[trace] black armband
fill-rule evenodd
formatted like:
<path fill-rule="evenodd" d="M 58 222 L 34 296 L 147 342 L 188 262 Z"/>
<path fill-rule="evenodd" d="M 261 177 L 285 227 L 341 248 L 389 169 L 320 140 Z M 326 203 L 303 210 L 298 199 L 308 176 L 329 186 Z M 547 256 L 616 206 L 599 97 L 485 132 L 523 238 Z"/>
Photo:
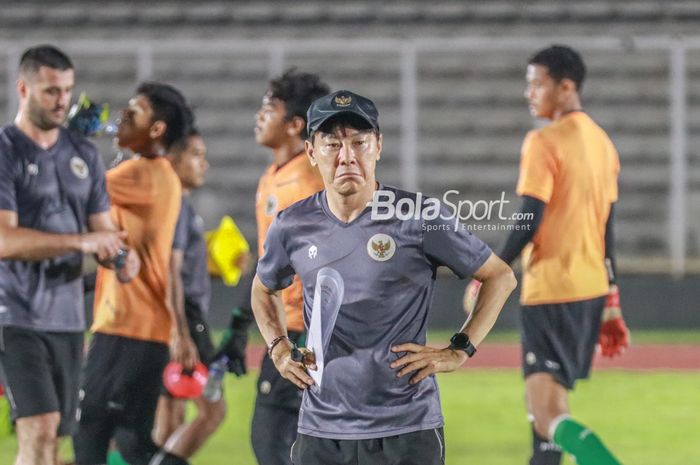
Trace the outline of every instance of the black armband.
<path fill-rule="evenodd" d="M 532 240 L 542 219 L 546 205 L 542 200 L 526 195 L 523 200 L 519 214 L 521 219 L 516 222 L 516 228 L 510 233 L 502 250 L 499 256 L 503 261 L 510 265 L 520 254 L 525 246 Z"/>

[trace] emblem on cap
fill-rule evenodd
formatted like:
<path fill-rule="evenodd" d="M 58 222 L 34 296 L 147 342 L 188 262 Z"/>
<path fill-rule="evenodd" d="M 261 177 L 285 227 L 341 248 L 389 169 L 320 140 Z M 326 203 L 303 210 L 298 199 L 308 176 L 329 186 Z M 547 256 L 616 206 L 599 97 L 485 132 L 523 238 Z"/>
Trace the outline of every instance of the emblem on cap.
<path fill-rule="evenodd" d="M 376 234 L 371 237 L 367 244 L 367 251 L 369 256 L 376 261 L 383 262 L 392 258 L 396 249 L 395 241 L 389 236 L 385 234 Z"/>
<path fill-rule="evenodd" d="M 334 98 L 334 103 L 339 107 L 346 107 L 351 105 L 352 103 L 352 97 L 348 95 L 339 95 Z"/>
<path fill-rule="evenodd" d="M 84 179 L 88 177 L 89 171 L 87 165 L 83 159 L 79 157 L 75 156 L 70 159 L 70 168 L 74 175 L 80 179 Z"/>

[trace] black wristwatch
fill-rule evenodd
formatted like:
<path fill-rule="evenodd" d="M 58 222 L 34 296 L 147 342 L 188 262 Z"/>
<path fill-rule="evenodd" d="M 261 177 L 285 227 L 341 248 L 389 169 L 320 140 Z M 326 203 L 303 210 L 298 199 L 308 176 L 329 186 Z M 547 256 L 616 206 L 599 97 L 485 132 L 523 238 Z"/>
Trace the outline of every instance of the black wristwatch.
<path fill-rule="evenodd" d="M 473 357 L 476 352 L 476 348 L 470 341 L 469 337 L 465 333 L 459 332 L 454 334 L 450 340 L 450 344 L 449 348 L 455 350 L 461 350 L 465 352 L 470 358 Z"/>

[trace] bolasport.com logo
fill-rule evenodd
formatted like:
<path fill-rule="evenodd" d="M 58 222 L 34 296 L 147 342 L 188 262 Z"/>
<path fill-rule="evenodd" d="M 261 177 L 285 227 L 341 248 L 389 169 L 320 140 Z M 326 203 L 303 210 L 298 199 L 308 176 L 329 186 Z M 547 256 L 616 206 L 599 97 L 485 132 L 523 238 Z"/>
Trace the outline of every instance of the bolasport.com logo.
<path fill-rule="evenodd" d="M 506 192 L 501 192 L 500 198 L 489 200 L 476 200 L 460 199 L 460 192 L 456 190 L 449 190 L 444 193 L 441 199 L 425 196 L 418 191 L 415 198 L 406 197 L 396 200 L 395 192 L 387 190 L 377 190 L 368 205 L 371 209 L 371 218 L 375 221 L 388 220 L 394 218 L 401 220 L 423 220 L 422 228 L 426 231 L 442 230 L 495 231 L 529 230 L 530 226 L 529 221 L 534 219 L 534 214 L 519 212 L 507 213 L 507 205 L 512 202 L 506 199 Z"/>

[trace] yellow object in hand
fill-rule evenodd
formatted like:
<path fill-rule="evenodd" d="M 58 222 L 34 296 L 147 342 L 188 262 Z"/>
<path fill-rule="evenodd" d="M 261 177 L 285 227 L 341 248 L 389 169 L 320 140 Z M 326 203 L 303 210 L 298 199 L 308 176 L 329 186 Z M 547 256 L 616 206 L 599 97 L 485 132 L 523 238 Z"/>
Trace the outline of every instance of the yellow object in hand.
<path fill-rule="evenodd" d="M 205 232 L 205 239 L 207 244 L 208 258 L 208 269 L 211 275 L 221 276 L 224 283 L 228 286 L 237 286 L 243 271 L 239 265 L 243 256 L 249 254 L 250 246 L 232 218 L 227 215 L 222 218 L 217 229 Z"/>

